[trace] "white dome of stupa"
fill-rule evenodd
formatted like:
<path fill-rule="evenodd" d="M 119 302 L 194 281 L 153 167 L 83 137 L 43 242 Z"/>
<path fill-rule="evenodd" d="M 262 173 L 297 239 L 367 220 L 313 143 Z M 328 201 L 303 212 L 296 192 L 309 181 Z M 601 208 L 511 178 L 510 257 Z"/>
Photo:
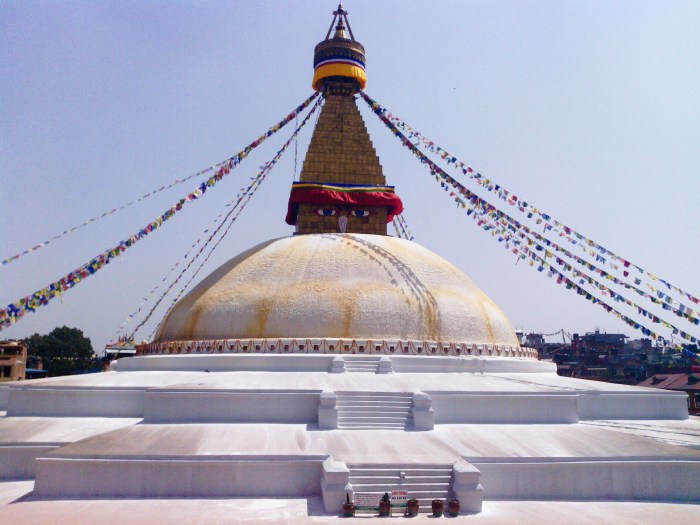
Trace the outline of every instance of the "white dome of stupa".
<path fill-rule="evenodd" d="M 156 341 L 300 338 L 438 341 L 485 345 L 519 346 L 514 330 L 503 312 L 461 271 L 434 253 L 412 242 L 387 236 L 359 234 L 313 234 L 288 237 L 265 242 L 233 258 L 206 278 L 174 307 L 157 332 Z"/>

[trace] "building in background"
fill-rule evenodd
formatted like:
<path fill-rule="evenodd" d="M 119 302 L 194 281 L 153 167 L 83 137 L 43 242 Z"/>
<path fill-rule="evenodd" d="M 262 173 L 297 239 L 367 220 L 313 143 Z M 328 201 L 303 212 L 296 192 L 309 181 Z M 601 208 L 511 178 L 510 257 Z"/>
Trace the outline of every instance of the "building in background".
<path fill-rule="evenodd" d="M 22 340 L 14 340 L 10 341 L 4 341 L 0 342 L 0 382 L 16 381 L 25 379 L 25 374 L 27 358 L 27 349 Z"/>

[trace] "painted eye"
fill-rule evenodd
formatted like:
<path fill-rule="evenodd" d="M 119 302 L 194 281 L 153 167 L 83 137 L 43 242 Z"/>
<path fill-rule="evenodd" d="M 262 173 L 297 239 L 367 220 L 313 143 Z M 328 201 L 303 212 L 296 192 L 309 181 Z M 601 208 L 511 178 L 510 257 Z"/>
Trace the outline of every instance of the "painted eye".
<path fill-rule="evenodd" d="M 331 216 L 336 214 L 336 210 L 332 209 L 318 209 L 317 212 L 319 215 L 326 216 Z"/>
<path fill-rule="evenodd" d="M 360 217 L 367 217 L 370 213 L 369 211 L 365 210 L 353 210 L 352 213 L 353 216 Z"/>

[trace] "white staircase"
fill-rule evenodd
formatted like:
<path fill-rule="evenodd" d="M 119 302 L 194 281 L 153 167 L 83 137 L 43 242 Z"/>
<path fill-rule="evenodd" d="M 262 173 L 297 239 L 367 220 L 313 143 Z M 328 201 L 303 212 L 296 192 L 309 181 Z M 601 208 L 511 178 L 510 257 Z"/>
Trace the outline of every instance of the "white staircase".
<path fill-rule="evenodd" d="M 354 357 L 345 359 L 345 371 L 348 373 L 369 373 L 376 374 L 379 367 L 380 357 L 372 357 L 368 356 L 359 358 L 352 356 Z"/>
<path fill-rule="evenodd" d="M 452 477 L 453 467 L 450 463 L 446 465 L 436 464 L 384 465 L 377 464 L 347 464 L 350 473 L 349 480 L 354 492 L 390 494 L 392 490 L 406 490 L 408 499 L 414 498 L 419 500 L 419 512 L 431 512 L 431 503 L 433 499 L 440 499 L 445 500 L 452 497 Z"/>
<path fill-rule="evenodd" d="M 413 403 L 412 394 L 408 393 L 366 392 L 336 392 L 337 399 L 336 404 L 338 414 L 337 419 L 337 429 L 386 429 L 403 430 L 413 427 L 413 417 L 412 413 Z"/>

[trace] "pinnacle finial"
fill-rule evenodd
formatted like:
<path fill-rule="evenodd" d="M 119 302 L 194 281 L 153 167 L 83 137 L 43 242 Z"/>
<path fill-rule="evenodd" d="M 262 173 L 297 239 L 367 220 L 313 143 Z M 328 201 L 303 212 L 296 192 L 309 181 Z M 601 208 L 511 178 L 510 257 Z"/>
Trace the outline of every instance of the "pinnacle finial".
<path fill-rule="evenodd" d="M 334 16 L 326 36 L 326 40 L 328 40 L 337 20 L 337 25 L 335 25 L 336 34 L 334 34 L 334 38 L 346 38 L 345 33 L 346 27 L 350 34 L 350 40 L 355 40 L 347 16 L 350 13 L 344 9 L 341 1 L 338 5 L 338 9 L 332 12 Z"/>
<path fill-rule="evenodd" d="M 364 47 L 355 39 L 347 17 L 348 13 L 341 2 L 333 13 L 333 18 L 325 39 L 316 46 L 314 56 L 314 78 L 312 82 L 314 89 L 320 90 L 323 86 L 323 79 L 331 77 L 343 77 L 354 80 L 359 89 L 364 89 L 366 81 Z M 335 28 L 335 32 L 331 39 L 331 33 Z"/>

